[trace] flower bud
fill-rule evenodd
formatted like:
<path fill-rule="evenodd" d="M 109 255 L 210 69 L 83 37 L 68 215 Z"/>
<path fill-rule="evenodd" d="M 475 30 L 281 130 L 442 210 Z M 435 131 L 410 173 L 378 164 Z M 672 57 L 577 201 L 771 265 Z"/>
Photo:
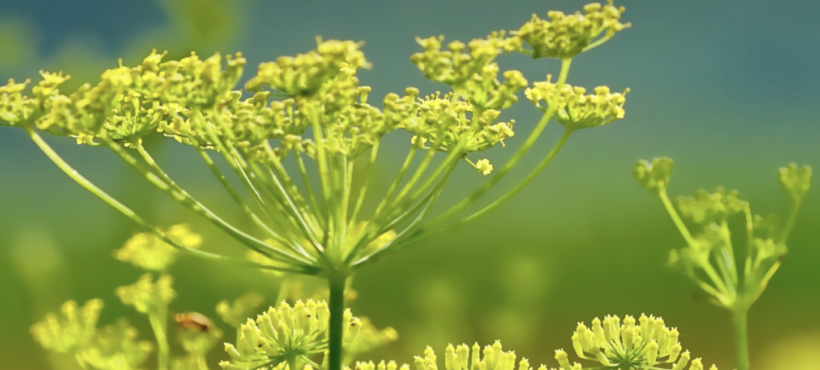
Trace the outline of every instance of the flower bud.
<path fill-rule="evenodd" d="M 657 193 L 665 189 L 670 179 L 673 167 L 673 160 L 664 157 L 654 158 L 651 162 L 644 160 L 637 162 L 633 170 L 633 175 L 638 183 L 651 192 Z"/>
<path fill-rule="evenodd" d="M 786 194 L 795 202 L 800 202 L 809 190 L 811 178 L 811 167 L 805 165 L 799 168 L 795 163 L 790 163 L 790 164 L 779 169 L 779 178 L 781 186 Z"/>

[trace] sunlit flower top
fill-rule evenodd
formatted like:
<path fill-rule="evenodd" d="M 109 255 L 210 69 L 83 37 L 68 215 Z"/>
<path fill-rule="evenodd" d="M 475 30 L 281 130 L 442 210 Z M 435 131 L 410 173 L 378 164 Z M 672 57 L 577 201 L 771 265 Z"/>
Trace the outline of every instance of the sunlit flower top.
<path fill-rule="evenodd" d="M 682 353 L 682 348 L 678 340 L 679 334 L 677 330 L 666 327 L 663 319 L 642 315 L 637 321 L 631 316 L 626 316 L 622 323 L 618 316 L 608 316 L 602 321 L 597 318 L 593 320 L 591 329 L 580 322 L 572 337 L 573 348 L 577 356 L 582 359 L 599 363 L 598 369 L 640 370 L 655 369 L 663 369 L 684 370 L 689 363 L 689 370 L 704 370 L 700 359 L 690 360 L 690 355 L 688 351 Z M 570 365 L 567 353 L 559 349 L 554 356 L 563 370 L 583 369 L 580 364 Z"/>
<path fill-rule="evenodd" d="M 277 308 L 271 308 L 257 316 L 256 320 L 250 319 L 239 328 L 239 337 L 236 344 L 225 343 L 225 351 L 231 356 L 231 361 L 224 361 L 219 364 L 224 369 L 271 369 L 284 363 L 289 365 L 300 364 L 319 368 L 320 364 L 316 362 L 316 355 L 326 353 L 328 342 L 329 310 L 325 301 L 317 302 L 310 300 L 305 302 L 297 301 L 292 307 L 283 301 Z M 364 328 L 366 323 L 354 316 L 347 310 L 344 314 L 344 323 L 343 344 L 348 354 L 352 355 L 380 344 L 372 341 L 391 341 L 395 339 L 395 331 L 390 328 L 380 331 L 370 327 Z M 386 330 L 387 334 L 381 334 Z"/>

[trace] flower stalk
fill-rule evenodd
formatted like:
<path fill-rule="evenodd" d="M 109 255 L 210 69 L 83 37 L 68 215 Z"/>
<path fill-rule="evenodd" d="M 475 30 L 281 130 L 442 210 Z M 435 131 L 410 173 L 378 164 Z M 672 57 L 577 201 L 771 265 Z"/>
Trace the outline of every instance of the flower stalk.
<path fill-rule="evenodd" d="M 518 193 L 549 165 L 575 130 L 599 126 L 624 118 L 625 93 L 611 93 L 608 87 L 596 87 L 593 95 L 567 83 L 572 58 L 605 42 L 631 24 L 619 22 L 624 9 L 610 4 L 592 4 L 573 14 L 550 12 L 547 20 L 534 17 L 517 30 L 495 32 L 467 43 L 453 41 L 444 46 L 442 37 L 417 38 L 422 50 L 410 58 L 427 79 L 440 83 L 448 90 L 423 96 L 414 88 L 385 96 L 380 107 L 372 106 L 369 86 L 360 86 L 357 70 L 370 67 L 359 42 L 318 39 L 315 50 L 262 64 L 241 90 L 236 88 L 247 62 L 241 54 L 204 58 L 194 55 L 177 60 L 163 60 L 166 53 L 153 52 L 135 67 L 122 66 L 105 71 L 96 85 L 87 84 L 68 95 L 58 88 L 70 77 L 45 71 L 28 96 L 24 92 L 30 81 L 0 86 L 0 125 L 23 128 L 39 148 L 73 180 L 161 240 L 181 250 L 210 259 L 288 273 L 319 276 L 328 280 L 330 290 L 329 369 L 341 370 L 343 355 L 341 349 L 344 282 L 362 265 L 417 242 L 416 237 L 438 233 L 448 221 L 457 226 L 494 210 Z M 79 144 L 107 148 L 154 187 L 262 257 L 256 261 L 238 260 L 186 247 L 79 174 L 41 138 L 38 131 L 73 138 Z M 231 198 L 263 236 L 258 236 L 219 215 L 173 180 L 142 144 L 148 137 L 163 135 L 193 148 Z M 543 114 L 523 144 L 495 174 L 451 208 L 432 218 L 433 210 L 460 162 L 467 163 L 481 174 L 490 176 L 494 168 L 489 159 L 474 156 L 513 141 L 515 120 L 501 117 L 517 100 L 521 90 Z M 456 216 L 484 196 L 521 163 L 553 118 L 565 126 L 565 132 L 551 152 L 510 191 L 465 219 Z M 401 130 L 412 134 L 408 156 L 385 194 L 376 194 L 369 185 L 379 154 L 379 143 L 388 133 Z M 534 59 L 557 58 L 562 61 L 557 83 L 548 79 L 530 84 L 518 70 L 502 70 L 496 59 L 510 53 L 525 53 Z M 245 192 L 241 194 L 213 159 L 224 161 Z M 376 207 L 369 208 L 365 199 L 382 196 Z M 308 169 L 314 169 L 319 181 L 313 185 Z M 297 174 L 286 164 L 293 156 Z M 418 164 L 413 164 L 420 151 L 426 151 Z"/>
<path fill-rule="evenodd" d="M 734 335 L 737 370 L 749 370 L 748 313 L 754 303 L 758 300 L 776 271 L 780 268 L 782 259 L 787 252 L 786 242 L 794 224 L 799 208 L 809 189 L 811 177 L 811 167 L 791 164 L 779 170 L 779 180 L 784 191 L 793 203 L 785 226 L 781 225 L 778 217 L 773 215 L 761 216 L 752 214 L 749 202 L 740 199 L 737 191 L 727 191 L 721 186 L 711 193 L 701 190 L 693 197 L 680 197 L 675 204 L 668 198 L 667 189 L 673 167 L 672 159 L 661 157 L 651 161 L 641 160 L 634 167 L 633 174 L 638 183 L 658 197 L 686 243 L 686 247 L 670 251 L 670 263 L 684 273 L 709 295 L 713 303 L 729 311 Z M 741 256 L 737 256 L 732 241 L 732 232 L 728 221 L 734 217 L 742 217 L 745 221 L 746 248 L 742 266 L 737 264 Z"/>

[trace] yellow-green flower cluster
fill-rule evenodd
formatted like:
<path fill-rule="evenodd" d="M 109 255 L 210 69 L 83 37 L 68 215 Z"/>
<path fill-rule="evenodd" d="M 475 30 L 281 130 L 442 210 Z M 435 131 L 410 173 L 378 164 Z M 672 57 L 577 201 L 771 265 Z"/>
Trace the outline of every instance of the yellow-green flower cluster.
<path fill-rule="evenodd" d="M 327 350 L 329 317 L 329 310 L 326 303 L 309 300 L 304 303 L 300 300 L 291 306 L 283 302 L 276 308 L 271 308 L 257 316 L 256 320 L 249 319 L 241 326 L 236 344 L 225 343 L 225 350 L 232 360 L 219 363 L 223 369 L 230 369 L 271 368 L 281 363 L 294 364 L 298 363 L 320 367 L 311 357 L 323 353 Z M 346 348 L 358 341 L 362 328 L 362 321 L 354 316 L 347 310 L 344 314 L 344 324 L 343 343 Z"/>
<path fill-rule="evenodd" d="M 0 86 L 0 126 L 17 126 L 24 122 L 28 121 L 37 108 L 37 102 L 22 94 L 31 80 L 27 80 L 21 83 L 17 83 L 11 78 L 5 86 Z"/>
<path fill-rule="evenodd" d="M 138 333 L 136 329 L 130 326 L 124 318 L 114 324 L 99 329 L 88 345 L 76 353 L 77 360 L 83 368 L 113 370 L 134 370 L 139 369 L 141 364 L 145 361 L 154 347 L 150 342 L 138 339 Z"/>
<path fill-rule="evenodd" d="M 477 343 L 470 347 L 463 343 L 457 347 L 449 344 L 445 351 L 445 370 L 514 370 L 516 367 L 516 356 L 514 352 L 510 351 L 503 351 L 501 343 L 497 341 L 492 345 L 486 346 L 482 349 Z M 416 370 L 434 370 L 438 369 L 437 358 L 432 348 L 428 347 L 425 351 L 423 357 L 415 357 Z M 525 358 L 519 363 L 518 370 L 529 370 L 529 365 Z"/>
<path fill-rule="evenodd" d="M 504 145 L 504 140 L 514 135 L 513 126 L 516 121 L 502 122 L 495 122 L 501 112 L 493 109 L 483 110 L 480 117 L 471 117 L 468 113 L 475 113 L 474 107 L 465 101 L 453 100 L 449 94 L 442 95 L 436 94 L 419 99 L 415 102 L 417 114 L 406 117 L 400 122 L 399 126 L 414 135 L 413 143 L 421 148 L 448 152 L 456 150 L 461 140 L 465 142 L 460 149 L 464 152 L 473 152 L 482 151 L 499 144 Z"/>
<path fill-rule="evenodd" d="M 642 315 L 637 321 L 631 316 L 626 316 L 621 323 L 619 316 L 608 316 L 602 321 L 597 318 L 593 320 L 591 329 L 580 322 L 572 337 L 574 351 L 578 357 L 585 360 L 598 362 L 605 369 L 633 370 L 662 369 L 684 370 L 689 363 L 689 370 L 703 370 L 703 366 L 699 358 L 690 362 L 690 355 L 688 351 L 684 352 L 678 340 L 679 334 L 677 330 L 667 328 L 663 319 Z M 581 364 L 570 365 L 566 351 L 558 350 L 555 357 L 563 370 L 581 369 Z"/>
<path fill-rule="evenodd" d="M 263 86 L 267 86 L 291 96 L 311 95 L 318 92 L 327 82 L 335 79 L 341 75 L 346 74 L 369 65 L 360 49 L 361 44 L 350 41 L 340 41 L 334 40 L 324 41 L 317 39 L 318 49 L 304 54 L 300 54 L 295 57 L 281 57 L 274 62 L 260 64 L 257 75 L 246 84 L 246 88 L 251 91 L 259 91 Z"/>
<path fill-rule="evenodd" d="M 216 307 L 216 312 L 225 323 L 235 328 L 239 328 L 246 320 L 262 303 L 265 299 L 261 295 L 254 293 L 248 293 L 243 295 L 231 302 L 224 300 L 219 302 Z"/>
<path fill-rule="evenodd" d="M 449 85 L 458 97 L 481 109 L 506 109 L 517 101 L 516 92 L 528 84 L 520 71 L 510 70 L 503 72 L 504 82 L 498 82 L 499 65 L 492 61 L 500 54 L 520 50 L 520 39 L 506 36 L 504 32 L 496 32 L 483 39 L 474 39 L 466 45 L 458 40 L 449 43 L 446 50 L 441 50 L 443 37 L 417 38 L 417 42 L 424 48 L 426 52 L 414 54 L 410 59 L 424 74 L 426 78 Z"/>
<path fill-rule="evenodd" d="M 812 172 L 809 166 L 798 167 L 795 163 L 792 163 L 779 169 L 779 177 L 781 186 L 786 194 L 795 202 L 797 203 L 801 202 L 804 197 L 808 192 L 810 185 L 811 176 Z"/>
<path fill-rule="evenodd" d="M 141 268 L 152 271 L 163 271 L 176 260 L 178 250 L 164 242 L 152 233 L 137 233 L 125 242 L 122 248 L 114 252 L 115 258 L 121 261 L 130 263 Z M 166 236 L 172 240 L 180 244 L 189 248 L 198 248 L 202 242 L 202 237 L 192 232 L 188 226 L 184 224 L 180 224 L 169 227 L 165 232 Z"/>
<path fill-rule="evenodd" d="M 162 275 L 155 282 L 151 274 L 145 274 L 140 277 L 136 283 L 128 286 L 123 286 L 116 289 L 115 293 L 125 305 L 133 306 L 139 312 L 145 314 L 151 314 L 166 309 L 171 300 L 176 296 L 176 292 L 172 289 L 173 278 L 168 275 Z"/>
<path fill-rule="evenodd" d="M 371 361 L 369 362 L 356 362 L 354 370 L 411 370 L 408 364 L 403 364 L 400 368 L 395 361 L 390 361 L 386 363 L 382 361 L 376 364 Z"/>
<path fill-rule="evenodd" d="M 617 32 L 631 26 L 629 23 L 621 23 L 620 19 L 625 7 L 615 7 L 610 0 L 608 4 L 591 3 L 585 6 L 582 11 L 567 15 L 559 11 L 551 11 L 547 13 L 549 20 L 540 19 L 535 13 L 531 20 L 523 25 L 515 35 L 532 48 L 532 58 L 539 58 L 549 57 L 563 59 L 569 59 L 604 42 L 610 38 Z"/>
<path fill-rule="evenodd" d="M 650 162 L 646 160 L 641 160 L 637 162 L 633 168 L 633 175 L 638 183 L 651 192 L 656 193 L 666 189 L 669 182 L 674 165 L 672 160 L 666 157 L 655 158 Z"/>
<path fill-rule="evenodd" d="M 67 301 L 61 307 L 59 315 L 54 313 L 47 314 L 45 318 L 31 327 L 31 331 L 36 341 L 46 349 L 60 353 L 67 353 L 75 351 L 85 345 L 94 334 L 96 326 L 103 304 L 102 300 L 94 299 L 88 301 L 80 308 L 75 301 Z"/>
<path fill-rule="evenodd" d="M 568 129 L 573 130 L 601 126 L 619 119 L 623 119 L 625 115 L 624 105 L 626 101 L 626 95 L 629 91 L 628 87 L 623 93 L 612 93 L 608 87 L 604 86 L 595 87 L 593 94 L 586 94 L 586 89 L 565 84 L 560 85 L 551 81 L 551 76 L 547 76 L 547 81 L 535 82 L 532 88 L 528 88 L 525 92 L 527 98 L 544 111 L 548 109 L 550 105 L 555 105 L 553 118 L 564 125 Z M 542 107 L 542 102 L 547 105 Z"/>

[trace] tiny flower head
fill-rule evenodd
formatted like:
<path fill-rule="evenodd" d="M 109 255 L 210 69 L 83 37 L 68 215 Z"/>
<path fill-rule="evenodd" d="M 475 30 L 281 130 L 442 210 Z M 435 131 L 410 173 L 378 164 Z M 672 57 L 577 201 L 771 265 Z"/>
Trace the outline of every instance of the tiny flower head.
<path fill-rule="evenodd" d="M 569 129 L 573 130 L 601 126 L 625 117 L 624 105 L 626 101 L 626 95 L 629 91 L 628 87 L 623 93 L 616 92 L 612 93 L 607 86 L 596 87 L 593 94 L 586 94 L 586 89 L 565 84 L 559 85 L 551 81 L 551 76 L 547 76 L 547 81 L 535 82 L 533 86 L 525 91 L 526 97 L 544 111 L 552 104 L 555 112 L 553 117 Z"/>
<path fill-rule="evenodd" d="M 121 261 L 131 263 L 137 266 L 150 271 L 164 271 L 176 258 L 177 250 L 160 239 L 154 233 L 138 233 L 126 241 L 122 248 L 114 252 L 114 257 Z M 180 244 L 189 248 L 198 248 L 202 242 L 201 236 L 192 232 L 186 224 L 173 225 L 165 231 L 166 236 L 172 240 Z"/>
<path fill-rule="evenodd" d="M 795 163 L 792 163 L 787 166 L 779 169 L 779 177 L 781 186 L 786 194 L 795 202 L 800 202 L 808 192 L 810 186 L 811 176 L 811 167 L 805 165 L 799 168 Z"/>
<path fill-rule="evenodd" d="M 458 346 L 448 345 L 445 350 L 444 361 L 444 370 L 515 370 L 516 362 L 516 356 L 514 352 L 510 351 L 503 351 L 501 343 L 497 341 L 492 345 L 487 345 L 482 349 L 477 343 L 470 347 L 464 344 Z M 417 370 L 434 370 L 439 369 L 437 360 L 438 358 L 432 348 L 428 347 L 423 356 L 419 356 L 415 357 L 415 361 Z M 525 360 L 524 364 L 529 364 Z"/>
<path fill-rule="evenodd" d="M 232 359 L 220 364 L 224 369 L 273 367 L 292 360 L 314 365 L 315 356 L 325 353 L 328 343 L 329 310 L 325 301 L 317 302 L 309 299 L 307 302 L 298 301 L 292 306 L 283 301 L 277 308 L 271 307 L 255 319 L 248 319 L 239 329 L 239 335 L 235 344 L 225 343 L 225 350 Z M 355 354 L 357 350 L 365 350 L 376 341 L 383 340 L 372 336 L 378 336 L 382 334 L 370 328 L 364 328 L 367 323 L 355 317 L 347 310 L 344 314 L 343 346 L 349 355 Z M 388 335 L 389 338 L 395 338 L 395 335 Z M 369 343 L 363 345 L 362 341 Z"/>
<path fill-rule="evenodd" d="M 578 357 L 585 360 L 599 363 L 602 369 L 638 370 L 655 369 L 684 369 L 689 359 L 688 352 L 682 355 L 677 330 L 668 328 L 662 319 L 651 316 L 642 315 L 639 319 L 629 316 L 624 319 L 622 325 L 618 316 L 607 316 L 602 320 L 596 319 L 592 321 L 592 327 L 588 328 L 585 324 L 579 323 L 575 332 L 572 337 L 573 346 Z M 562 369 L 570 370 L 581 365 L 570 366 L 567 353 L 559 349 L 555 357 Z M 694 361 L 689 370 L 703 370 Z"/>
<path fill-rule="evenodd" d="M 542 19 L 535 15 L 519 29 L 516 35 L 532 48 L 531 54 L 533 58 L 542 58 L 547 57 L 563 59 L 569 59 L 606 41 L 616 33 L 632 25 L 628 23 L 621 23 L 620 18 L 625 9 L 621 7 L 615 7 L 611 0 L 605 5 L 594 3 L 586 5 L 581 12 L 567 15 L 559 11 L 551 11 L 547 14 L 549 19 Z"/>
<path fill-rule="evenodd" d="M 656 193 L 665 189 L 669 182 L 673 168 L 673 162 L 670 158 L 664 157 L 655 158 L 650 162 L 646 160 L 641 160 L 635 164 L 633 171 L 633 175 L 637 182 L 651 192 Z"/>
<path fill-rule="evenodd" d="M 230 302 L 226 300 L 220 301 L 216 307 L 216 312 L 224 322 L 233 327 L 238 328 L 245 322 L 247 318 L 251 316 L 252 312 L 255 312 L 265 299 L 261 295 L 254 293 L 247 293 Z"/>
<path fill-rule="evenodd" d="M 477 161 L 475 165 L 476 169 L 484 175 L 488 175 L 492 172 L 493 168 L 493 167 L 492 163 L 491 165 L 488 159 L 481 159 Z"/>
<path fill-rule="evenodd" d="M 162 275 L 155 282 L 151 274 L 143 274 L 136 283 L 128 286 L 123 286 L 116 289 L 115 293 L 125 305 L 133 306 L 139 312 L 145 314 L 151 314 L 166 309 L 171 300 L 176 296 L 176 292 L 172 288 L 173 279 L 168 275 Z"/>
<path fill-rule="evenodd" d="M 74 356 L 83 368 L 100 369 L 138 369 L 145 361 L 153 348 L 152 344 L 148 341 L 140 340 L 136 329 L 130 326 L 126 319 L 120 319 L 114 324 L 99 329 L 89 343 Z"/>
<path fill-rule="evenodd" d="M 59 313 L 50 313 L 41 321 L 31 327 L 31 331 L 36 341 L 46 349 L 60 353 L 71 353 L 82 347 L 94 335 L 97 321 L 103 305 L 101 300 L 95 299 L 87 302 L 80 308 L 75 301 L 67 301 L 62 305 Z"/>

